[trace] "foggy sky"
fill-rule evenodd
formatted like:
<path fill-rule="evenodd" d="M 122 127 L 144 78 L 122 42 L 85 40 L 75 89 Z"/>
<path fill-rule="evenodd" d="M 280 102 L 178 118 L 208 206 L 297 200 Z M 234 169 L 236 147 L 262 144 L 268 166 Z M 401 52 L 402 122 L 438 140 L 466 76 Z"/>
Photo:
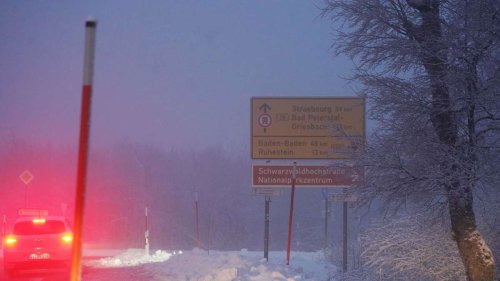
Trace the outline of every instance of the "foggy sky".
<path fill-rule="evenodd" d="M 84 22 L 90 14 L 98 20 L 92 113 L 91 146 L 108 146 L 120 140 L 135 141 L 156 145 L 166 150 L 177 149 L 196 149 L 214 146 L 220 146 L 249 156 L 250 126 L 250 97 L 256 96 L 353 96 L 346 82 L 338 76 L 347 77 L 352 66 L 346 58 L 334 57 L 331 47 L 333 42 L 331 22 L 319 16 L 321 1 L 232 1 L 96 1 L 0 1 L 0 141 L 15 137 L 47 143 L 77 146 L 83 61 Z"/>

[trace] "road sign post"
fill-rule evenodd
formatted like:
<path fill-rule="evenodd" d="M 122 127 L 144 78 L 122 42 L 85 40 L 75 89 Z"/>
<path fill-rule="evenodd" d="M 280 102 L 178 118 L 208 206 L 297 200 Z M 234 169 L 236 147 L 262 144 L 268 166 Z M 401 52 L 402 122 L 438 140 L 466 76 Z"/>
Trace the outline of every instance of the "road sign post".
<path fill-rule="evenodd" d="M 269 242 L 269 232 L 270 212 L 270 205 L 271 197 L 269 196 L 265 196 L 265 224 L 264 243 L 264 257 L 268 262 Z"/>
<path fill-rule="evenodd" d="M 290 261 L 291 242 L 292 234 L 293 217 L 294 199 L 295 190 L 296 170 L 296 162 L 294 162 L 292 176 L 292 181 L 290 205 L 289 221 L 288 232 L 287 254 L 287 263 L 285 264 L 289 265 Z"/>
<path fill-rule="evenodd" d="M 329 214 L 329 210 L 328 193 L 327 195 L 328 189 L 324 188 L 323 187 L 322 192 L 325 203 L 325 209 L 324 228 L 324 249 L 326 250 L 328 247 L 328 226 Z"/>
<path fill-rule="evenodd" d="M 348 266 L 348 204 L 354 204 L 358 202 L 357 196 L 347 193 L 347 190 L 343 189 L 345 190 L 341 193 L 333 193 L 328 196 L 328 201 L 336 203 L 342 203 L 343 228 L 343 233 L 342 237 L 343 242 L 342 261 L 342 268 L 343 272 L 347 272 Z"/>
<path fill-rule="evenodd" d="M 364 149 L 365 141 L 365 99 L 354 97 L 252 97 L 251 102 L 251 158 L 255 160 L 264 160 L 268 162 L 273 159 L 286 160 L 296 160 L 300 159 L 320 161 L 343 160 L 351 160 L 360 156 Z M 271 165 L 254 165 L 252 173 L 252 186 L 256 194 L 268 196 L 273 194 L 272 190 L 280 190 L 291 186 L 291 194 L 286 264 L 289 265 L 293 218 L 293 208 L 295 191 L 295 187 L 314 187 L 318 188 L 333 187 L 349 187 L 359 183 L 364 175 L 364 169 L 345 166 L 341 168 L 324 165 L 299 167 L 295 166 Z M 328 208 L 329 200 L 325 199 L 325 248 L 328 244 Z M 347 221 L 343 224 L 347 228 Z M 342 161 L 340 165 L 347 163 Z"/>
<path fill-rule="evenodd" d="M 343 266 L 342 266 L 344 274 L 346 271 L 347 273 L 348 265 L 348 213 L 347 202 L 344 201 L 343 204 L 343 257 L 342 262 L 343 260 Z"/>

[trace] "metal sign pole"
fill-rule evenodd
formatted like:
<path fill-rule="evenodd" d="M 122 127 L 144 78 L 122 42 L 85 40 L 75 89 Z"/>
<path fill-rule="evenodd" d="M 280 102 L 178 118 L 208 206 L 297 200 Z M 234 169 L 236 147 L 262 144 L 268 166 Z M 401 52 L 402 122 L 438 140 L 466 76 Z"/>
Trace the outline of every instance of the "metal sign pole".
<path fill-rule="evenodd" d="M 328 198 L 326 197 L 324 198 L 325 204 L 325 213 L 324 230 L 324 244 L 325 251 L 328 247 L 328 228 L 329 210 L 329 205 Z"/>
<path fill-rule="evenodd" d="M 291 242 L 292 234 L 293 216 L 294 198 L 295 190 L 296 170 L 296 162 L 295 160 L 293 166 L 292 179 L 292 183 L 291 198 L 290 205 L 289 222 L 288 233 L 287 254 L 287 258 L 286 265 L 289 265 L 290 261 Z"/>
<path fill-rule="evenodd" d="M 269 260 L 268 256 L 269 246 L 269 229 L 270 215 L 269 217 L 270 209 L 270 205 L 271 197 L 269 196 L 265 196 L 265 225 L 264 244 L 264 257 L 266 260 L 267 261 Z"/>
<path fill-rule="evenodd" d="M 81 113 L 80 134 L 78 160 L 76 193 L 74 223 L 74 237 L 73 244 L 72 261 L 70 279 L 72 281 L 81 281 L 81 252 L 83 220 L 85 200 L 86 179 L 87 171 L 88 149 L 89 142 L 92 84 L 95 43 L 95 37 L 97 22 L 93 19 L 88 19 L 85 24 L 86 33 L 85 38 L 84 73 L 83 80 Z"/>
<path fill-rule="evenodd" d="M 25 203 L 24 205 L 26 209 L 27 207 L 27 196 L 28 186 L 29 185 L 25 184 L 25 201 L 24 199 Z"/>
<path fill-rule="evenodd" d="M 148 207 L 145 207 L 145 255 L 148 256 L 149 256 L 149 234 L 148 217 Z"/>
<path fill-rule="evenodd" d="M 344 201 L 343 204 L 343 272 L 347 272 L 348 267 L 347 263 L 348 263 L 348 236 L 348 213 L 347 215 L 348 209 L 348 202 Z"/>

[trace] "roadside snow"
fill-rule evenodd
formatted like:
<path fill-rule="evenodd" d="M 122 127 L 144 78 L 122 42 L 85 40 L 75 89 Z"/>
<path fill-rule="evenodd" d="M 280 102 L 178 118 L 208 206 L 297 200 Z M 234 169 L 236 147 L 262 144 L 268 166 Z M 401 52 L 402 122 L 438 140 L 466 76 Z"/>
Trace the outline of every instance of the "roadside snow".
<path fill-rule="evenodd" d="M 151 255 L 146 256 L 143 249 L 129 249 L 117 255 L 88 262 L 87 266 L 98 268 L 108 268 L 142 266 L 141 271 L 145 271 L 151 274 L 153 280 L 161 281 L 166 280 L 202 280 L 207 281 L 211 280 L 222 281 L 240 280 L 259 281 L 281 280 L 290 281 L 307 280 L 311 281 L 328 280 L 332 272 L 336 270 L 334 266 L 324 260 L 323 255 L 319 252 L 293 252 L 289 267 L 285 263 L 285 252 L 269 252 L 269 262 L 262 258 L 263 252 L 250 252 L 245 250 L 228 252 L 214 251 L 209 252 L 197 249 L 185 252 L 168 252 L 160 250 Z"/>
<path fill-rule="evenodd" d="M 145 255 L 144 249 L 129 249 L 115 256 L 111 257 L 102 258 L 96 262 L 91 262 L 91 266 L 98 267 L 124 267 L 135 266 L 150 263 L 163 262 L 169 259 L 173 255 L 164 251 L 158 250 L 152 255 Z"/>

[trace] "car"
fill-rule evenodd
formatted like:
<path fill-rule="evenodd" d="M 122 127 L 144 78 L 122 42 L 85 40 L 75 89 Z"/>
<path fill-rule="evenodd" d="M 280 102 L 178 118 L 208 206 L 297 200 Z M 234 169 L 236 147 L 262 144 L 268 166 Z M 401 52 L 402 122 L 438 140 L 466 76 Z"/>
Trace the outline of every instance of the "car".
<path fill-rule="evenodd" d="M 71 262 L 73 234 L 69 223 L 67 219 L 63 217 L 53 216 L 37 217 L 33 218 L 23 217 L 16 220 L 12 228 L 12 231 L 5 236 L 3 243 L 4 270 L 7 275 L 14 275 L 17 270 L 59 267 L 63 267 L 69 269 Z"/>

